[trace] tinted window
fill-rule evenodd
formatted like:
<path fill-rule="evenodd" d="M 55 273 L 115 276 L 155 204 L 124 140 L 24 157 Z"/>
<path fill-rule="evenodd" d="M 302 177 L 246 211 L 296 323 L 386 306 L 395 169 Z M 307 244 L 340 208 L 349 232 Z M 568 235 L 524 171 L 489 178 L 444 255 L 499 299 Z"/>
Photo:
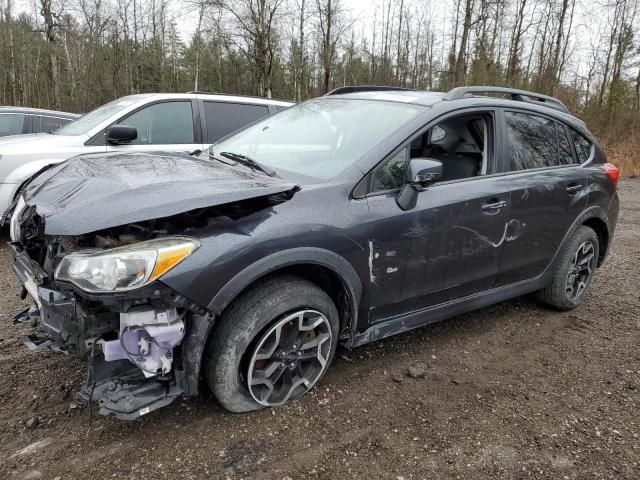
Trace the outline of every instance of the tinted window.
<path fill-rule="evenodd" d="M 554 121 L 543 117 L 520 113 L 506 112 L 509 141 L 511 146 L 511 170 L 514 171 L 555 166 L 559 164 L 558 157 L 558 144 L 555 130 Z"/>
<path fill-rule="evenodd" d="M 26 115 L 22 114 L 0 114 L 0 136 L 14 135 L 23 133 L 23 128 L 25 121 Z"/>
<path fill-rule="evenodd" d="M 190 101 L 173 101 L 154 104 L 142 109 L 120 121 L 118 123 L 136 127 L 138 138 L 128 144 L 135 145 L 189 144 L 194 143 L 192 105 Z"/>
<path fill-rule="evenodd" d="M 569 140 L 567 135 L 566 128 L 562 125 L 556 122 L 556 129 L 558 138 L 559 154 L 559 160 L 561 165 L 569 165 L 575 163 L 571 149 Z"/>
<path fill-rule="evenodd" d="M 208 142 L 212 143 L 237 130 L 264 117 L 268 116 L 269 112 L 267 106 L 216 102 L 204 102 L 204 108 L 206 120 L 208 137 Z"/>
<path fill-rule="evenodd" d="M 66 119 L 59 118 L 46 116 L 34 115 L 32 118 L 33 125 L 32 128 L 33 133 L 50 132 L 54 131 L 69 123 L 70 120 Z"/>
<path fill-rule="evenodd" d="M 573 141 L 577 156 L 578 156 L 579 163 L 584 163 L 591 157 L 592 151 L 594 148 L 593 143 L 575 130 L 571 129 L 571 134 L 573 138 Z"/>

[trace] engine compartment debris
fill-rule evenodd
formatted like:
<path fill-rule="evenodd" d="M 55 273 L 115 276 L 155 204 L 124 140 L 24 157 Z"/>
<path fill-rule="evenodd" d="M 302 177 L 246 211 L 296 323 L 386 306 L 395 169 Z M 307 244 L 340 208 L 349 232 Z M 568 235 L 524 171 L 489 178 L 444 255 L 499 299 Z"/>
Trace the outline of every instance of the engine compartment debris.
<path fill-rule="evenodd" d="M 29 185 L 16 205 L 11 224 L 14 271 L 23 286 L 23 297 L 31 296 L 35 304 L 14 317 L 13 321 L 38 325 L 44 334 L 30 336 L 24 340 L 31 349 L 51 349 L 87 359 L 87 382 L 78 396 L 85 401 L 98 400 L 102 414 L 130 420 L 168 404 L 178 397 L 196 395 L 199 390 L 199 372 L 204 340 L 215 319 L 207 307 L 181 295 L 165 284 L 158 282 L 145 269 L 145 284 L 133 289 L 118 289 L 112 281 L 104 283 L 105 288 L 112 284 L 113 290 L 90 290 L 56 275 L 64 262 L 67 274 L 88 281 L 96 275 L 117 279 L 139 276 L 145 267 L 140 258 L 149 258 L 150 264 L 175 261 L 173 250 L 162 247 L 171 239 L 185 239 L 190 233 L 212 228 L 231 231 L 236 235 L 251 235 L 242 219 L 291 199 L 298 187 L 270 177 L 257 176 L 242 170 L 189 157 L 135 154 L 139 161 L 132 173 L 132 155 L 111 155 L 109 168 L 105 170 L 103 157 L 75 159 L 44 173 Z M 112 252 L 150 244 L 151 253 L 129 254 L 129 264 L 119 259 L 103 260 L 102 252 Z M 97 197 L 109 214 L 94 215 Z M 177 183 L 174 174 L 178 169 L 185 180 Z M 137 209 L 123 208 L 122 201 L 136 205 Z M 138 183 L 138 175 L 147 175 L 143 183 Z M 127 190 L 126 200 L 120 199 L 123 188 Z"/>

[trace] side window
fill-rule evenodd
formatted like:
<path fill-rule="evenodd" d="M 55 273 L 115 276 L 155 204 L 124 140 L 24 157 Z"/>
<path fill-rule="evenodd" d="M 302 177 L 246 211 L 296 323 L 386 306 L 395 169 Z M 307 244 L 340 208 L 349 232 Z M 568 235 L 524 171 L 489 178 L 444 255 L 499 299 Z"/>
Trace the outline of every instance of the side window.
<path fill-rule="evenodd" d="M 575 163 L 574 159 L 567 134 L 566 128 L 561 124 L 556 122 L 556 130 L 558 139 L 559 153 L 559 160 L 561 165 L 570 165 Z"/>
<path fill-rule="evenodd" d="M 384 164 L 382 167 L 377 170 L 373 177 L 372 191 L 382 191 L 399 189 L 404 185 L 408 149 L 405 147 Z"/>
<path fill-rule="evenodd" d="M 24 132 L 23 128 L 25 123 L 26 115 L 22 114 L 17 114 L 11 113 L 9 114 L 0 114 L 0 136 L 4 136 L 21 134 Z"/>
<path fill-rule="evenodd" d="M 592 142 L 579 133 L 573 129 L 570 129 L 573 140 L 574 145 L 579 162 L 581 164 L 587 161 L 591 156 L 595 147 Z"/>
<path fill-rule="evenodd" d="M 172 101 L 154 104 L 142 109 L 117 122 L 137 128 L 138 138 L 128 144 L 133 145 L 193 144 L 194 138 L 192 105 L 190 101 Z"/>
<path fill-rule="evenodd" d="M 210 102 L 204 101 L 204 108 L 205 116 L 207 127 L 208 143 L 213 143 L 225 136 L 249 124 L 269 115 L 268 107 L 264 105 L 257 105 L 233 103 L 215 102 Z"/>
<path fill-rule="evenodd" d="M 516 171 L 554 166 L 559 165 L 557 136 L 555 130 L 555 122 L 544 117 L 522 113 L 506 112 L 507 127 L 511 150 L 511 160 L 510 171 Z"/>
<path fill-rule="evenodd" d="M 37 115 L 32 116 L 33 133 L 50 132 L 58 129 L 69 122 L 71 120 L 66 119 Z"/>
<path fill-rule="evenodd" d="M 404 183 L 407 160 L 411 158 L 424 157 L 439 160 L 443 164 L 442 176 L 437 182 L 444 182 L 458 180 L 485 175 L 490 171 L 492 148 L 493 116 L 487 113 L 474 113 L 451 117 L 418 134 L 408 141 L 404 149 L 390 158 L 374 171 L 371 186 L 371 192 L 393 190 L 401 188 Z"/>

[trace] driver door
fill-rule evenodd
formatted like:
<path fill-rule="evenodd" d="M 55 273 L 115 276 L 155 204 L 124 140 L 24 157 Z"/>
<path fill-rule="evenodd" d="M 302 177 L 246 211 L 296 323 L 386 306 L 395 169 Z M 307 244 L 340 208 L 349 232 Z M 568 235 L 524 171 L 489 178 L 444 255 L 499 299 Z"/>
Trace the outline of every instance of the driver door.
<path fill-rule="evenodd" d="M 496 140 L 494 136 L 494 112 L 481 111 L 466 116 L 458 114 L 449 121 L 437 124 L 451 139 L 417 149 L 417 136 L 402 146 L 373 172 L 370 191 L 367 197 L 370 212 L 369 225 L 369 257 L 371 296 L 369 316 L 369 323 L 373 323 L 465 297 L 492 288 L 498 275 L 503 245 L 517 227 L 509 218 L 510 187 L 504 177 L 496 175 Z M 404 211 L 398 205 L 396 199 L 403 182 L 406 162 L 417 156 L 424 156 L 425 151 L 434 152 L 435 158 L 443 161 L 443 178 L 419 193 L 415 208 Z M 474 140 L 462 130 L 474 118 L 487 118 L 483 141 L 476 135 L 474 156 L 467 152 Z M 479 149 L 482 153 L 482 162 L 465 174 L 465 165 L 478 154 Z M 433 135 L 428 131 L 418 135 L 431 140 Z"/>
<path fill-rule="evenodd" d="M 155 102 L 138 110 L 115 122 L 136 128 L 138 135 L 136 139 L 126 144 L 120 145 L 114 145 L 107 143 L 107 152 L 150 152 L 160 151 L 189 153 L 203 148 L 194 117 L 194 113 L 198 107 L 196 102 L 188 100 Z"/>

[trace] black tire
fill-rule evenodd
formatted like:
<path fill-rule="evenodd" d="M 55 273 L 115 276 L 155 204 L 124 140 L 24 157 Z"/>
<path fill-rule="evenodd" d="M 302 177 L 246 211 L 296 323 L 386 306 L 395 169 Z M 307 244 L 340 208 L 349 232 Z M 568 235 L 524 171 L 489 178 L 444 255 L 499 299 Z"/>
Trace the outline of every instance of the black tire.
<path fill-rule="evenodd" d="M 546 304 L 554 307 L 562 311 L 567 311 L 575 308 L 581 303 L 593 279 L 599 256 L 599 242 L 598 237 L 594 230 L 586 226 L 578 226 L 571 237 L 562 248 L 553 268 L 553 278 L 547 287 L 537 292 L 536 293 L 536 298 Z M 567 286 L 569 275 L 573 268 L 573 261 L 579 248 L 589 242 L 593 247 L 593 257 L 591 270 L 589 275 L 582 290 L 575 298 L 571 298 L 573 292 L 569 293 Z"/>
<path fill-rule="evenodd" d="M 205 373 L 209 387 L 221 405 L 226 409 L 233 412 L 244 412 L 265 408 L 253 398 L 247 386 L 248 361 L 247 357 L 265 332 L 287 314 L 303 309 L 311 309 L 322 313 L 329 322 L 332 336 L 327 362 L 318 380 L 325 374 L 334 355 L 338 341 L 339 325 L 339 318 L 337 310 L 333 302 L 326 292 L 313 283 L 296 276 L 282 275 L 261 281 L 239 296 L 223 313 L 214 327 L 207 350 Z"/>

